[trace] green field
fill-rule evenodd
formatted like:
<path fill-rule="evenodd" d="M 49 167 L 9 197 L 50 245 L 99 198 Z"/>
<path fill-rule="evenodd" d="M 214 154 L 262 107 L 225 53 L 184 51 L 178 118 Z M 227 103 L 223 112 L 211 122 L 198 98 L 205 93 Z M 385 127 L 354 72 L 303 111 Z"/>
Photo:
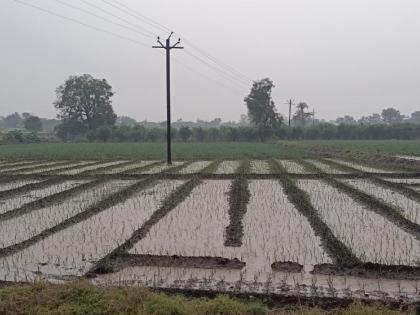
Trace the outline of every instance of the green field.
<path fill-rule="evenodd" d="M 164 159 L 166 156 L 166 147 L 164 143 L 43 143 L 41 144 L 11 145 L 4 145 L 0 146 L 0 159 L 67 159 L 119 159 L 123 158 L 138 159 Z M 295 158 L 304 156 L 305 152 L 304 148 L 291 148 L 279 143 L 249 143 L 236 142 L 232 143 L 174 143 L 172 148 L 173 152 L 173 159 L 184 159 L 188 160 L 201 159 L 235 159 L 247 157 L 254 158 Z"/>
<path fill-rule="evenodd" d="M 420 141 L 412 141 L 386 140 L 382 141 L 372 140 L 323 140 L 319 141 L 287 141 L 268 143 L 249 143 L 245 142 L 217 143 L 173 143 L 173 159 L 191 160 L 200 159 L 227 159 L 250 158 L 278 158 L 293 159 L 312 155 L 314 147 L 335 148 L 354 151 L 362 151 L 394 155 L 420 155 Z M 43 143 L 39 144 L 13 145 L 0 145 L 0 159 L 102 159 L 119 159 L 123 158 L 136 159 L 164 159 L 166 155 L 166 147 L 164 143 Z"/>

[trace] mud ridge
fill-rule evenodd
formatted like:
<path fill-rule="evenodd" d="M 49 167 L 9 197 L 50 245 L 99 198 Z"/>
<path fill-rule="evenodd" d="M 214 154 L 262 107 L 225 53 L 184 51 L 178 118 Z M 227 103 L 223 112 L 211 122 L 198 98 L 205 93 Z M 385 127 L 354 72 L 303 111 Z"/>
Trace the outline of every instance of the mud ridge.
<path fill-rule="evenodd" d="M 400 193 L 408 198 L 409 198 L 418 202 L 420 202 L 420 192 L 414 190 L 409 188 L 405 187 L 405 184 L 397 183 L 385 180 L 381 178 L 376 177 L 372 177 L 371 180 L 382 187 L 391 189 Z"/>
<path fill-rule="evenodd" d="M 321 218 L 310 202 L 309 196 L 302 190 L 297 187 L 291 179 L 286 176 L 280 180 L 288 199 L 296 208 L 300 213 L 306 217 L 316 235 L 320 237 L 321 241 L 321 245 L 334 262 L 336 264 L 344 265 L 347 264 L 360 264 L 361 262 L 351 251 L 350 249 L 337 239 L 331 230 Z"/>
<path fill-rule="evenodd" d="M 144 238 L 153 226 L 157 223 L 179 204 L 185 200 L 190 194 L 194 188 L 201 184 L 201 180 L 195 176 L 192 179 L 183 184 L 165 198 L 160 208 L 156 210 L 148 220 L 143 224 L 141 228 L 135 231 L 128 240 L 116 248 L 110 253 L 95 264 L 86 274 L 88 277 L 92 277 L 96 274 L 112 273 L 112 260 L 125 253 L 135 245 L 135 243 Z"/>
<path fill-rule="evenodd" d="M 271 264 L 271 266 L 272 270 L 277 271 L 283 272 L 298 273 L 302 272 L 303 268 L 303 265 L 300 264 L 295 262 L 289 262 L 291 261 L 283 262 L 277 261 Z"/>
<path fill-rule="evenodd" d="M 58 203 L 63 202 L 67 199 L 72 197 L 82 192 L 87 189 L 91 188 L 100 184 L 104 182 L 104 180 L 100 179 L 99 180 L 87 182 L 76 186 L 67 190 L 56 193 L 29 203 L 25 204 L 19 208 L 8 211 L 0 214 L 0 222 L 14 218 L 30 212 L 38 210 Z"/>
<path fill-rule="evenodd" d="M 415 280 L 420 280 L 420 267 L 403 265 L 387 265 L 367 262 L 353 265 L 343 265 L 323 264 L 315 265 L 312 273 L 317 274 L 340 276 L 352 276 L 377 279 L 383 278 L 388 279 Z"/>
<path fill-rule="evenodd" d="M 243 217 L 245 216 L 247 209 L 247 205 L 250 199 L 250 193 L 248 185 L 248 180 L 241 175 L 248 173 L 250 166 L 249 160 L 244 160 L 238 170 L 239 175 L 233 180 L 228 194 L 229 212 L 228 210 L 230 222 L 225 231 L 225 240 L 224 245 L 228 247 L 239 247 L 242 245 L 243 231 Z"/>
<path fill-rule="evenodd" d="M 0 192 L 0 200 L 2 199 L 14 197 L 19 194 L 20 194 L 34 190 L 43 188 L 64 182 L 66 180 L 65 178 L 61 178 L 53 177 L 39 182 L 27 184 L 16 188 Z M 35 177 L 35 179 L 37 178 L 39 177 Z"/>
<path fill-rule="evenodd" d="M 101 161 L 92 161 L 92 162 L 82 165 L 76 165 L 62 168 L 54 170 L 52 170 L 40 173 L 38 174 L 49 175 L 49 174 L 53 175 L 59 172 L 64 172 L 74 170 L 80 168 L 92 166 L 97 164 L 104 163 Z M 56 175 L 59 176 L 63 176 L 61 175 Z"/>
<path fill-rule="evenodd" d="M 9 256 L 34 244 L 43 239 L 68 227 L 83 221 L 113 206 L 126 200 L 139 191 L 147 188 L 154 184 L 155 180 L 154 178 L 149 178 L 132 185 L 124 189 L 114 193 L 78 214 L 70 218 L 63 221 L 57 225 L 42 232 L 29 239 L 19 243 L 0 249 L 0 257 Z"/>
<path fill-rule="evenodd" d="M 417 224 L 405 218 L 400 212 L 400 211 L 389 205 L 349 185 L 342 182 L 331 177 L 324 178 L 325 182 L 345 193 L 352 198 L 357 201 L 367 206 L 367 210 L 368 209 L 382 216 L 403 230 L 412 235 L 420 241 L 420 225 Z"/>
<path fill-rule="evenodd" d="M 147 165 L 141 166 L 133 169 L 127 170 L 121 173 L 118 174 L 122 175 L 120 174 L 125 174 L 129 175 L 132 172 L 142 172 L 150 169 L 156 166 L 160 165 L 164 163 L 163 161 L 158 161 Z M 150 174 L 149 175 L 150 177 Z"/>
<path fill-rule="evenodd" d="M 184 268 L 193 268 L 216 269 L 242 269 L 245 265 L 245 263 L 235 258 L 233 259 L 229 259 L 221 257 L 195 257 L 172 255 L 174 256 L 152 255 L 126 254 L 120 254 L 109 261 L 108 266 L 114 272 L 122 269 L 126 267 L 141 266 L 173 267 Z"/>
<path fill-rule="evenodd" d="M 22 172 L 28 172 L 35 171 L 41 168 L 45 168 L 54 167 L 64 166 L 68 164 L 70 162 L 68 161 L 60 161 L 62 162 L 57 162 L 53 164 L 45 165 L 39 165 L 39 163 L 36 165 L 26 168 L 26 167 L 19 170 L 12 170 L 3 172 L 2 174 L 10 174 Z M 48 163 L 48 161 L 45 161 L 45 163 Z M 41 162 L 40 164 L 42 164 Z"/>

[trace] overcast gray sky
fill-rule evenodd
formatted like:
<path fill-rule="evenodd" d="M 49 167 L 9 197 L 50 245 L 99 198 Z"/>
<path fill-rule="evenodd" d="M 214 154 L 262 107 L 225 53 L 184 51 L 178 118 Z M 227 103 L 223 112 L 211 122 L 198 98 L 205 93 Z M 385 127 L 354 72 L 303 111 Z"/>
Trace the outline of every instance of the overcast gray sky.
<path fill-rule="evenodd" d="M 404 115 L 420 109 L 420 0 L 148 0 L 118 0 L 123 4 L 133 9 L 127 14 L 117 9 L 119 5 L 113 0 L 58 0 L 89 11 L 138 31 L 133 31 L 107 22 L 52 0 L 20 0 L 134 40 L 140 43 L 130 42 L 45 13 L 23 5 L 13 0 L 0 0 L 0 116 L 13 112 L 31 112 L 44 117 L 54 117 L 55 88 L 69 76 L 87 73 L 100 78 L 106 78 L 113 87 L 115 94 L 113 104 L 117 115 L 128 115 L 140 120 L 164 121 L 165 117 L 164 51 L 150 48 L 155 42 L 154 35 L 168 36 L 163 32 L 134 17 L 136 11 L 168 27 L 187 39 L 184 50 L 173 51 L 174 59 L 172 81 L 173 116 L 187 120 L 221 118 L 225 120 L 237 120 L 246 110 L 243 100 L 250 88 L 251 80 L 244 83 L 239 78 L 231 79 L 193 58 L 191 54 L 212 63 L 193 48 L 190 42 L 253 80 L 269 76 L 276 85 L 273 96 L 279 112 L 287 114 L 286 98 L 305 101 L 323 118 L 332 119 L 340 115 L 349 114 L 357 117 L 379 111 L 386 107 L 397 107 Z M 122 19 L 115 18 L 85 3 L 92 3 Z M 141 35 L 141 27 L 145 28 L 150 37 Z"/>

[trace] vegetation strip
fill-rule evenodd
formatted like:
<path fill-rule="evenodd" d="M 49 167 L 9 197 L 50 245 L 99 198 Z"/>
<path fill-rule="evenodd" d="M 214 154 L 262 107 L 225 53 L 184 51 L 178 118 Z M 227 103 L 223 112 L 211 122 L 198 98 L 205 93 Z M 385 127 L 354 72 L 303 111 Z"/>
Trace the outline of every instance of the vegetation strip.
<path fill-rule="evenodd" d="M 201 184 L 201 181 L 198 177 L 194 177 L 183 184 L 170 194 L 163 202 L 160 208 L 156 210 L 148 220 L 143 224 L 141 228 L 135 231 L 129 239 L 119 246 L 106 256 L 96 263 L 87 274 L 87 276 L 93 276 L 96 274 L 108 273 L 113 272 L 112 268 L 113 264 L 112 262 L 115 258 L 131 249 L 135 244 L 137 242 L 145 237 L 152 227 L 164 217 L 179 204 L 187 198 L 194 188 Z"/>
<path fill-rule="evenodd" d="M 20 207 L 0 214 L 0 222 L 6 220 L 37 210 L 47 207 L 60 202 L 63 202 L 67 199 L 88 189 L 98 185 L 106 181 L 102 179 L 97 179 L 99 180 L 92 181 L 78 185 L 74 187 L 64 191 L 59 192 L 23 205 Z"/>
<path fill-rule="evenodd" d="M 331 230 L 321 218 L 317 212 L 313 207 L 306 193 L 297 187 L 291 179 L 287 176 L 283 176 L 280 180 L 288 199 L 296 208 L 302 214 L 307 218 L 316 235 L 320 237 L 322 246 L 327 253 L 336 264 L 343 265 L 350 265 L 361 264 L 361 261 L 352 253 L 350 249 L 337 239 Z M 279 165 L 276 160 L 271 160 L 271 167 L 274 172 L 277 168 L 278 170 Z"/>
<path fill-rule="evenodd" d="M 41 189 L 50 186 L 64 182 L 67 179 L 63 178 L 52 178 L 46 180 L 21 186 L 10 190 L 2 191 L 0 193 L 0 199 L 11 198 L 17 195 L 37 189 Z"/>
<path fill-rule="evenodd" d="M 173 267 L 190 268 L 221 269 L 219 268 L 232 269 L 241 269 L 245 266 L 245 262 L 240 261 L 237 258 L 229 259 L 221 257 L 192 257 L 173 255 L 174 256 L 128 254 L 120 254 L 113 259 L 112 262 L 114 272 L 122 269 L 126 267 L 141 266 Z"/>
<path fill-rule="evenodd" d="M 242 245 L 243 231 L 243 218 L 245 215 L 247 209 L 247 205 L 250 199 L 250 192 L 248 186 L 248 180 L 241 175 L 248 173 L 250 168 L 250 160 L 243 160 L 238 170 L 239 175 L 234 180 L 231 185 L 228 198 L 229 204 L 229 212 L 230 224 L 226 227 L 225 240 L 224 245 L 230 247 L 239 247 Z"/>
<path fill-rule="evenodd" d="M 0 257 L 8 256 L 21 250 L 25 249 L 41 240 L 70 226 L 83 221 L 127 199 L 139 191 L 148 187 L 155 182 L 155 178 L 149 177 L 126 188 L 117 192 L 98 202 L 84 211 L 70 218 L 63 221 L 59 224 L 49 229 L 45 230 L 39 234 L 25 241 L 11 246 L 0 249 Z"/>

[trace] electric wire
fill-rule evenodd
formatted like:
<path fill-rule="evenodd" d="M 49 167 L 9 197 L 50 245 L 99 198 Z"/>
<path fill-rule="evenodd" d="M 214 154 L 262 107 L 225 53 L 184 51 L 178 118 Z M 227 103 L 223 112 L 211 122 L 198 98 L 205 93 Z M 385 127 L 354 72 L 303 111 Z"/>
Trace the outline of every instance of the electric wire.
<path fill-rule="evenodd" d="M 73 9 L 95 17 L 111 24 L 127 29 L 131 31 L 142 35 L 149 38 L 153 38 L 153 35 L 149 35 L 148 33 L 142 32 L 132 28 L 116 22 L 98 15 L 90 11 L 73 5 L 61 0 L 54 0 L 60 4 L 69 7 Z"/>
<path fill-rule="evenodd" d="M 126 40 L 144 47 L 149 47 L 149 45 L 134 39 L 115 33 L 95 26 L 86 23 L 73 18 L 69 17 L 59 14 L 47 9 L 40 7 L 36 5 L 25 2 L 21 0 L 12 0 L 20 4 L 43 12 L 48 14 L 80 25 L 94 30 L 100 32 L 116 37 L 121 39 Z"/>

